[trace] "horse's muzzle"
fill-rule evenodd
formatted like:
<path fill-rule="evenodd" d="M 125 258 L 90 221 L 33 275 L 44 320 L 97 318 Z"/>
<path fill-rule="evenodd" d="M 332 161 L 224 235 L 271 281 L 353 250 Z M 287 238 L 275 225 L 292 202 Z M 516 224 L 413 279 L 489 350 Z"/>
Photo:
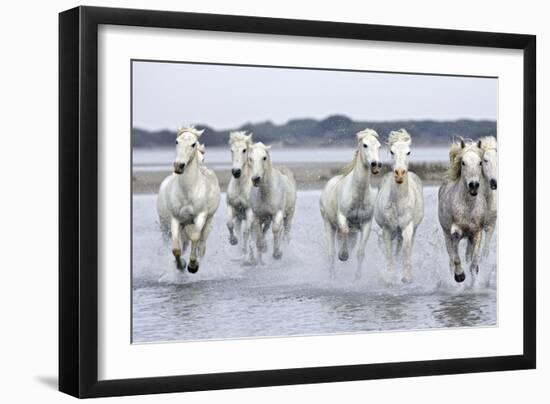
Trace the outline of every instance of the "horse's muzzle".
<path fill-rule="evenodd" d="M 490 186 L 491 190 L 496 190 L 497 188 L 497 180 L 495 179 L 491 179 L 490 182 Z"/>
<path fill-rule="evenodd" d="M 260 183 L 261 177 L 257 176 L 253 176 L 255 177 L 252 177 L 252 182 L 255 187 L 258 187 Z"/>
<path fill-rule="evenodd" d="M 232 173 L 233 177 L 237 179 L 240 178 L 241 174 L 241 169 L 232 169 Z"/>
<path fill-rule="evenodd" d="M 185 167 L 185 163 L 182 163 L 174 162 L 173 167 L 174 165 L 174 173 L 177 174 L 182 174 L 184 170 Z"/>
<path fill-rule="evenodd" d="M 371 172 L 374 174 L 378 174 L 380 171 L 382 165 L 381 162 L 377 161 L 379 162 L 372 162 L 371 165 Z"/>

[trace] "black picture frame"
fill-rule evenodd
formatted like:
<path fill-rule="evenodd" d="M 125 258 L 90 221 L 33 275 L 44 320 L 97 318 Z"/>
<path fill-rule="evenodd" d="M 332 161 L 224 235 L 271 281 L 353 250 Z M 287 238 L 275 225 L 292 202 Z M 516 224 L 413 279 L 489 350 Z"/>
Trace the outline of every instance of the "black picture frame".
<path fill-rule="evenodd" d="M 495 371 L 536 368 L 536 53 L 536 36 L 530 35 L 480 32 L 268 18 L 143 10 L 78 7 L 59 14 L 59 325 L 59 390 L 77 397 L 96 397 L 314 383 Z M 518 49 L 523 51 L 524 68 L 523 109 L 524 173 L 523 208 L 523 351 L 522 355 L 325 367 L 302 368 L 98 381 L 98 375 L 98 86 L 98 26 L 102 24 L 132 26 L 333 38 L 394 42 Z"/>

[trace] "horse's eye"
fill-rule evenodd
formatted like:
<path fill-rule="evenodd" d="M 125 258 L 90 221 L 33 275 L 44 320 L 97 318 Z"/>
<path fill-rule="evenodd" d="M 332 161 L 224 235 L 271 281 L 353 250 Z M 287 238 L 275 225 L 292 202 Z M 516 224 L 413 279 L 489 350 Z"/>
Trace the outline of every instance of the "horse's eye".
<path fill-rule="evenodd" d="M 369 146 L 367 144 L 363 144 L 363 147 L 366 148 Z"/>
<path fill-rule="evenodd" d="M 175 143 L 178 144 L 179 144 L 178 140 L 177 139 Z"/>
<path fill-rule="evenodd" d="M 193 148 L 196 146 L 196 142 L 191 145 Z"/>
<path fill-rule="evenodd" d="M 483 161 L 486 163 L 488 163 L 488 160 L 486 159 Z"/>
<path fill-rule="evenodd" d="M 390 151 L 391 155 L 394 155 L 394 153 L 391 149 Z"/>
<path fill-rule="evenodd" d="M 465 166 L 465 162 L 463 160 L 462 162 L 462 166 Z"/>
<path fill-rule="evenodd" d="M 246 149 L 243 149 L 242 152 L 245 153 L 246 151 Z"/>
<path fill-rule="evenodd" d="M 481 167 L 482 163 L 481 160 L 479 164 Z"/>
<path fill-rule="evenodd" d="M 411 154 L 410 150 L 408 153 L 407 151 L 407 155 L 410 155 Z"/>
<path fill-rule="evenodd" d="M 267 160 L 267 156 L 264 156 L 263 159 L 264 161 Z"/>

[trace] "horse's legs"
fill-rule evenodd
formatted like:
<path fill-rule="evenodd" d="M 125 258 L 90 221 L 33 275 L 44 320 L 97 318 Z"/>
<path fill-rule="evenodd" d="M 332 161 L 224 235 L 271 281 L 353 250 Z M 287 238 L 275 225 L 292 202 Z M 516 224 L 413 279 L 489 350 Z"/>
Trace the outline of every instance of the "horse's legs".
<path fill-rule="evenodd" d="M 456 282 L 463 282 L 465 279 L 465 274 L 461 266 L 461 262 L 458 250 L 459 244 L 462 237 L 462 231 L 454 224 L 451 225 L 450 243 L 451 251 L 450 255 L 451 261 L 451 265 L 454 273 L 454 277 Z"/>
<path fill-rule="evenodd" d="M 238 240 L 234 233 L 235 215 L 234 208 L 230 205 L 228 205 L 227 210 L 228 218 L 227 223 L 227 227 L 229 231 L 229 241 L 231 245 L 236 245 L 238 242 Z"/>
<path fill-rule="evenodd" d="M 481 245 L 482 234 L 482 230 L 477 231 L 472 237 L 472 261 L 470 265 L 470 273 L 473 275 L 477 275 L 479 268 L 479 264 Z"/>
<path fill-rule="evenodd" d="M 492 225 L 487 226 L 485 230 L 484 243 L 482 255 L 483 258 L 487 258 L 489 254 L 490 250 L 490 246 L 493 236 L 495 229 L 495 224 L 490 224 Z"/>
<path fill-rule="evenodd" d="M 398 234 L 397 239 L 395 253 L 395 257 L 397 258 L 401 252 L 402 247 L 403 243 L 403 238 L 401 234 Z"/>
<path fill-rule="evenodd" d="M 186 264 L 184 259 L 181 257 L 182 253 L 181 227 L 180 223 L 176 218 L 171 218 L 171 228 L 172 248 L 172 252 L 175 258 L 176 262 L 176 267 L 181 270 L 185 269 Z"/>
<path fill-rule="evenodd" d="M 206 241 L 209 235 L 211 228 L 211 224 L 213 217 L 214 216 L 211 216 L 206 219 L 204 226 L 202 230 L 200 239 L 198 245 L 198 254 L 200 258 L 204 257 L 206 248 Z"/>
<path fill-rule="evenodd" d="M 411 260 L 412 254 L 412 249 L 414 237 L 414 227 L 412 221 L 402 230 L 403 246 L 403 250 L 404 258 L 403 256 L 404 267 L 404 275 L 402 279 L 402 283 L 410 283 L 412 280 L 412 264 Z"/>
<path fill-rule="evenodd" d="M 387 270 L 390 272 L 394 271 L 393 270 L 393 263 L 392 242 L 392 236 L 391 232 L 388 228 L 384 227 L 383 230 L 383 236 L 385 247 L 386 258 L 387 266 Z"/>
<path fill-rule="evenodd" d="M 262 263 L 262 254 L 264 251 L 265 245 L 265 241 L 263 238 L 263 232 L 262 225 L 261 221 L 259 217 L 256 217 L 253 222 L 253 229 L 255 233 L 256 239 L 256 248 L 259 262 Z"/>
<path fill-rule="evenodd" d="M 338 255 L 339 260 L 345 261 L 349 258 L 348 243 L 349 228 L 346 217 L 342 213 L 337 213 L 337 219 L 338 229 L 340 233 L 341 238 L 341 242 L 340 249 Z"/>
<path fill-rule="evenodd" d="M 335 230 L 332 226 L 329 221 L 323 218 L 324 225 L 325 231 L 325 238 L 326 246 L 328 254 L 328 265 L 329 275 L 331 279 L 335 278 L 334 264 L 335 252 L 334 246 L 335 240 Z"/>
<path fill-rule="evenodd" d="M 466 262 L 471 262 L 472 258 L 473 250 L 472 239 L 473 238 L 469 237 L 467 239 L 467 244 L 465 256 Z"/>
<path fill-rule="evenodd" d="M 294 213 L 294 209 L 293 211 L 288 212 L 284 219 L 283 225 L 284 229 L 284 239 L 287 244 L 290 242 L 290 232 Z"/>
<path fill-rule="evenodd" d="M 206 212 L 202 212 L 195 217 L 193 225 L 189 226 L 191 228 L 191 232 L 189 235 L 191 242 L 191 250 L 190 257 L 188 265 L 188 271 L 192 273 L 196 273 L 199 269 L 199 265 L 197 255 L 197 249 L 201 236 L 204 227 L 206 222 Z"/>
<path fill-rule="evenodd" d="M 355 277 L 356 280 L 360 279 L 362 275 L 362 264 L 364 259 L 365 253 L 366 244 L 370 233 L 371 223 L 373 222 L 369 221 L 364 224 L 361 230 L 360 235 L 359 245 L 357 247 L 357 267 Z"/>
<path fill-rule="evenodd" d="M 243 225 L 243 229 L 242 238 L 243 239 L 242 246 L 242 250 L 241 248 L 243 259 L 246 259 L 250 249 L 250 255 L 249 260 L 252 262 L 254 259 L 253 253 L 249 246 L 249 239 L 252 226 L 253 226 L 254 218 L 253 212 L 251 208 L 245 209 L 245 217 Z"/>
<path fill-rule="evenodd" d="M 272 227 L 273 239 L 273 251 L 272 255 L 274 259 L 282 259 L 282 252 L 280 244 L 281 244 L 281 236 L 283 228 L 283 213 L 280 209 L 275 215 L 273 221 Z"/>

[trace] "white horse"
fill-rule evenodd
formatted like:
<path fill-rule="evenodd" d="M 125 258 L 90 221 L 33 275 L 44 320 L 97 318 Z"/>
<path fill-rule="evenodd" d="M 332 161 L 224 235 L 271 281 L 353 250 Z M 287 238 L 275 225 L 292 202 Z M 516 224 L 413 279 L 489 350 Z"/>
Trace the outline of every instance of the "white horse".
<path fill-rule="evenodd" d="M 229 182 L 227 190 L 227 212 L 228 214 L 227 227 L 229 231 L 229 240 L 231 245 L 236 245 L 241 237 L 242 250 L 242 254 L 245 259 L 249 248 L 249 237 L 254 219 L 250 198 L 252 186 L 251 175 L 251 169 L 249 159 L 249 155 L 252 144 L 252 135 L 248 134 L 244 131 L 230 132 L 229 143 L 232 155 L 232 177 Z"/>
<path fill-rule="evenodd" d="M 485 231 L 483 252 L 481 256 L 487 257 L 490 250 L 490 245 L 495 229 L 497 218 L 497 208 L 498 204 L 497 191 L 498 165 L 497 146 L 497 139 L 493 136 L 489 136 L 479 139 L 478 146 L 483 150 L 483 158 L 482 167 L 483 175 L 489 186 L 486 187 L 487 215 L 484 231 Z"/>
<path fill-rule="evenodd" d="M 450 259 L 450 266 L 456 282 L 464 282 L 465 274 L 462 268 L 458 248 L 461 239 L 467 238 L 472 247 L 470 270 L 472 275 L 478 274 L 482 234 L 485 224 L 487 205 L 485 194 L 485 183 L 482 179 L 482 157 L 483 153 L 476 143 L 466 143 L 461 140 L 452 144 L 450 152 L 450 165 L 447 175 L 447 180 L 440 186 L 438 206 L 439 221 L 443 230 L 447 249 Z"/>
<path fill-rule="evenodd" d="M 205 146 L 204 144 L 199 144 L 198 149 L 198 154 L 199 162 L 202 163 L 203 163 L 205 159 L 205 155 L 206 151 Z"/>
<path fill-rule="evenodd" d="M 382 229 L 385 246 L 385 250 L 387 261 L 387 269 L 392 272 L 393 266 L 393 259 L 392 242 L 396 239 L 396 255 L 398 255 L 403 244 L 404 248 L 404 275 L 402 280 L 405 284 L 412 280 L 411 261 L 412 248 L 416 230 L 423 217 L 424 203 L 422 182 L 416 174 L 408 170 L 411 140 L 410 134 L 406 130 L 402 129 L 398 131 L 392 131 L 389 136 L 388 144 L 392 158 L 392 171 L 383 176 L 380 186 L 375 207 L 375 220 Z"/>
<path fill-rule="evenodd" d="M 177 268 L 181 270 L 185 269 L 186 265 L 182 255 L 189 242 L 191 242 L 191 253 L 187 267 L 189 272 L 196 273 L 199 268 L 198 256 L 204 256 L 206 246 L 205 245 L 210 229 L 211 222 L 219 204 L 220 196 L 220 190 L 217 178 L 213 172 L 200 162 L 199 138 L 203 132 L 192 127 L 178 129 L 176 144 L 176 158 L 174 164 L 174 173 L 167 177 L 161 184 L 157 201 L 157 208 L 161 224 L 164 230 L 171 233 L 172 247 L 172 252 L 175 258 Z"/>
<path fill-rule="evenodd" d="M 289 169 L 273 167 L 269 150 L 271 148 L 260 142 L 254 144 L 249 153 L 249 159 L 251 167 L 251 179 L 253 186 L 250 199 L 254 216 L 254 228 L 256 235 L 256 243 L 258 258 L 261 263 L 261 253 L 267 250 L 265 235 L 271 224 L 273 235 L 273 251 L 272 255 L 274 259 L 282 259 L 281 240 L 283 231 L 287 242 L 296 205 L 296 183 L 292 173 Z"/>
<path fill-rule="evenodd" d="M 334 279 L 334 250 L 335 236 L 340 242 L 338 257 L 341 261 L 345 261 L 349 258 L 348 239 L 351 235 L 352 249 L 359 233 L 360 240 L 357 250 L 357 263 L 356 278 L 361 278 L 361 268 L 365 253 L 366 244 L 369 236 L 373 214 L 376 194 L 371 187 L 371 177 L 370 173 L 377 174 L 380 169 L 379 151 L 380 145 L 377 133 L 370 128 L 357 133 L 357 147 L 352 161 L 340 174 L 330 179 L 323 190 L 320 199 L 320 211 L 324 222 L 325 236 L 328 251 L 330 276 Z"/>

